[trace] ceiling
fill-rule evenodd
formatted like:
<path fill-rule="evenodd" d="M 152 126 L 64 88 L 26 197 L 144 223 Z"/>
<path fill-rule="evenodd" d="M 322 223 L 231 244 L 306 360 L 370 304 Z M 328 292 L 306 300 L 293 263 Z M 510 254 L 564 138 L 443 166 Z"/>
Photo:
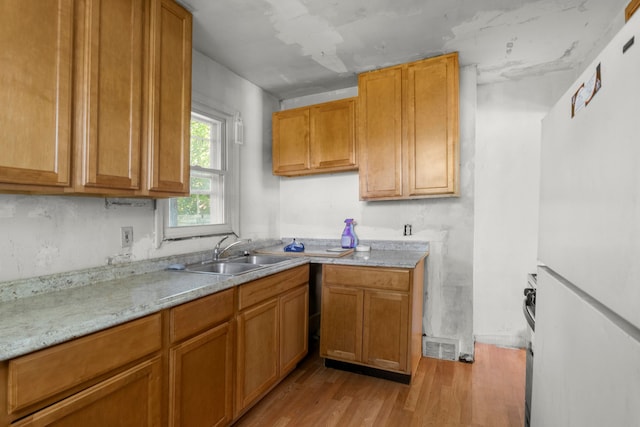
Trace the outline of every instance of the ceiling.
<path fill-rule="evenodd" d="M 614 24 L 622 25 L 624 7 L 629 0 L 178 0 L 194 14 L 193 43 L 195 49 L 281 99 L 287 99 L 356 86 L 358 73 L 453 51 L 459 51 L 461 65 L 476 64 L 479 84 L 519 79 L 578 67 L 598 43 L 598 39 Z"/>

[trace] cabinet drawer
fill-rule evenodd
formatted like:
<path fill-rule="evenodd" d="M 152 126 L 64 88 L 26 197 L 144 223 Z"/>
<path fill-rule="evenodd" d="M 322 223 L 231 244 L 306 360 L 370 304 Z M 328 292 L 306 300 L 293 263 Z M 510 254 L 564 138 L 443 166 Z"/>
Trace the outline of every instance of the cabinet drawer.
<path fill-rule="evenodd" d="M 159 313 L 138 320 L 36 352 L 10 361 L 8 369 L 8 408 L 11 413 L 63 392 L 158 350 L 161 348 L 161 318 Z"/>
<path fill-rule="evenodd" d="M 186 303 L 170 310 L 170 337 L 171 343 L 176 342 L 209 328 L 230 318 L 233 316 L 233 309 L 234 289 L 230 289 L 187 303 Z"/>
<path fill-rule="evenodd" d="M 322 282 L 330 285 L 351 286 L 355 287 L 409 292 L 411 272 L 409 269 L 404 269 L 373 267 L 361 267 L 338 265 L 324 265 L 323 270 L 324 278 Z"/>
<path fill-rule="evenodd" d="M 238 291 L 239 293 L 238 297 L 239 311 L 257 303 L 278 295 L 289 290 L 308 282 L 309 278 L 309 265 L 307 264 L 266 277 L 240 286 Z"/>
<path fill-rule="evenodd" d="M 12 425 L 14 427 L 31 427 L 56 425 L 77 426 L 108 427 L 120 425 L 133 425 L 143 427 L 152 427 L 160 425 L 161 413 L 161 360 L 158 356 L 152 359 L 135 366 L 62 401 L 48 407 Z"/>

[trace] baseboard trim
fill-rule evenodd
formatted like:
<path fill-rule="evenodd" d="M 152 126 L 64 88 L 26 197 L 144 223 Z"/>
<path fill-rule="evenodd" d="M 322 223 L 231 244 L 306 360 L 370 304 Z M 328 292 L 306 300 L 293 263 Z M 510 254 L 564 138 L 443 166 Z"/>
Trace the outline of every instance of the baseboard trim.
<path fill-rule="evenodd" d="M 527 344 L 527 340 L 525 337 L 517 335 L 475 335 L 474 337 L 476 342 L 484 344 L 497 345 L 495 346 L 510 348 L 526 348 Z"/>

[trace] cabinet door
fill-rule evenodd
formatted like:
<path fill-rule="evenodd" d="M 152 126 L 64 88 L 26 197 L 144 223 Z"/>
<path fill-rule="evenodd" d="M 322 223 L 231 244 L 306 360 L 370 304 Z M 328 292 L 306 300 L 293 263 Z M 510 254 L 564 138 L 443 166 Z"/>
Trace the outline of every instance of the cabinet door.
<path fill-rule="evenodd" d="M 145 43 L 148 29 L 145 15 L 148 11 L 146 0 L 86 0 L 81 2 L 78 30 L 78 54 L 76 102 L 78 106 L 76 113 L 76 148 L 77 152 L 76 191 L 85 192 L 100 192 L 90 188 L 128 190 L 132 192 L 139 188 L 142 128 L 142 110 Z"/>
<path fill-rule="evenodd" d="M 50 406 L 13 424 L 14 427 L 39 426 L 75 427 L 82 426 L 102 427 L 123 426 L 137 427 L 144 426 L 160 426 L 160 387 L 161 364 L 160 357 L 149 360 L 57 403 Z"/>
<path fill-rule="evenodd" d="M 366 290 L 364 294 L 363 335 L 363 362 L 371 366 L 399 371 L 408 372 L 408 345 L 410 320 L 409 315 L 409 299 L 408 294 Z"/>
<path fill-rule="evenodd" d="M 201 334 L 171 349 L 170 354 L 170 395 L 169 417 L 171 426 L 219 426 L 228 424 L 233 417 L 232 408 L 232 370 L 233 344 L 230 321 Z"/>
<path fill-rule="evenodd" d="M 413 63 L 408 65 L 407 86 L 407 136 L 408 148 L 407 161 L 408 183 L 407 196 L 454 195 L 458 193 L 459 131 L 458 107 L 459 103 L 458 74 L 458 54 L 450 54 Z"/>
<path fill-rule="evenodd" d="M 268 390 L 278 379 L 279 350 L 278 305 L 278 299 L 275 298 L 241 312 L 237 317 L 238 333 L 236 391 L 236 415 L 251 404 L 255 400 Z"/>
<path fill-rule="evenodd" d="M 21 1 L 2 2 L 2 24 L 0 28 L 0 120 L 0 183 L 27 184 L 59 187 L 68 186 L 70 181 L 73 28 L 73 0 L 60 0 L 47 2 Z"/>
<path fill-rule="evenodd" d="M 320 355 L 324 357 L 334 358 L 349 361 L 362 361 L 362 324 L 363 302 L 363 290 L 323 285 L 322 294 Z"/>
<path fill-rule="evenodd" d="M 308 350 L 308 313 L 309 291 L 308 285 L 297 289 L 281 297 L 279 310 L 280 314 L 280 376 L 283 377 L 294 369 L 297 363 L 304 358 Z"/>
<path fill-rule="evenodd" d="M 358 122 L 359 164 L 360 198 L 364 200 L 380 198 L 399 198 L 403 193 L 402 170 L 402 143 L 403 139 L 402 130 L 402 67 L 393 67 L 363 74 L 359 77 L 359 107 Z"/>
<path fill-rule="evenodd" d="M 356 154 L 355 121 L 355 99 L 339 100 L 310 107 L 310 132 L 311 168 L 319 172 L 353 170 L 357 169 Z"/>
<path fill-rule="evenodd" d="M 152 0 L 151 66 L 152 70 L 151 85 L 149 100 L 150 115 L 146 140 L 148 146 L 145 160 L 147 188 L 153 195 L 188 195 L 189 189 L 191 86 L 191 61 L 192 15 L 172 0 Z"/>
<path fill-rule="evenodd" d="M 272 143 L 273 171 L 275 175 L 295 175 L 309 171 L 310 166 L 310 157 L 309 146 L 310 142 L 309 123 L 310 112 L 308 108 L 301 108 L 274 113 L 272 121 L 273 132 Z"/>

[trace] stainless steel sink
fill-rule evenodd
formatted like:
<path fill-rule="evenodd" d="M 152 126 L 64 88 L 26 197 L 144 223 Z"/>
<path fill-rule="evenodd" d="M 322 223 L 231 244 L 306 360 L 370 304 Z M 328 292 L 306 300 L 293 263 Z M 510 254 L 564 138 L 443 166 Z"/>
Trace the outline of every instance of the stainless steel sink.
<path fill-rule="evenodd" d="M 245 256 L 232 258 L 228 260 L 228 262 L 237 263 L 250 264 L 265 265 L 269 265 L 290 260 L 291 258 L 279 256 L 263 255 L 251 255 Z"/>
<path fill-rule="evenodd" d="M 223 262 L 217 262 L 191 265 L 186 267 L 186 271 L 198 273 L 209 273 L 229 275 L 235 275 L 258 269 L 264 267 L 261 265 L 245 264 L 241 263 Z"/>
<path fill-rule="evenodd" d="M 245 273 L 270 266 L 278 263 L 287 261 L 291 259 L 287 257 L 263 255 L 250 255 L 245 256 L 230 258 L 190 265 L 186 266 L 185 271 L 196 273 L 230 275 L 236 275 Z"/>

